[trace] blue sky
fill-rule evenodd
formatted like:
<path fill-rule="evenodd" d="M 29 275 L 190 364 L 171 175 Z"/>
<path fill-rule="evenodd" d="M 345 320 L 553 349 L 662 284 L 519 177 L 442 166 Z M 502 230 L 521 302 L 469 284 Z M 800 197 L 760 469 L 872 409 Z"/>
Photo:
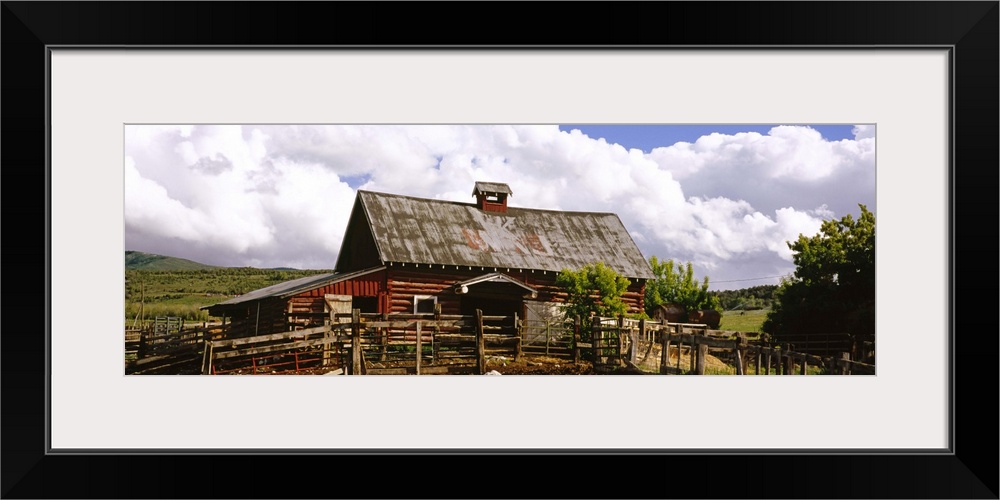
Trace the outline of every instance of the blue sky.
<path fill-rule="evenodd" d="M 617 143 L 628 149 L 635 148 L 648 153 L 654 148 L 668 146 L 680 142 L 694 143 L 698 138 L 715 133 L 730 135 L 746 132 L 754 132 L 765 135 L 778 124 L 756 125 L 712 125 L 708 124 L 694 125 L 646 125 L 568 124 L 558 126 L 561 131 L 579 130 L 590 137 L 596 139 L 602 138 L 611 143 Z M 845 125 L 826 125 L 806 124 L 805 126 L 815 129 L 828 141 L 838 141 L 844 139 L 855 139 L 852 130 L 855 124 Z"/>
<path fill-rule="evenodd" d="M 181 257 L 212 265 L 331 269 L 335 263 L 357 189 L 469 203 L 475 181 L 505 182 L 512 188 L 511 206 L 617 214 L 645 256 L 693 263 L 696 275 L 709 276 L 714 290 L 774 284 L 795 269 L 787 243 L 802 234 L 815 235 L 823 220 L 859 213 L 858 203 L 875 212 L 875 127 L 862 125 L 418 125 L 129 125 L 125 131 L 125 249 Z"/>

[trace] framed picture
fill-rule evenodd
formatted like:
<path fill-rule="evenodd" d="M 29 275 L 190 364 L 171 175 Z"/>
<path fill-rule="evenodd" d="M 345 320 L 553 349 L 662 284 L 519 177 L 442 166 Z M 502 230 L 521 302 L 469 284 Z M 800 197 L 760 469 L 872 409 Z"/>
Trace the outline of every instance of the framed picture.
<path fill-rule="evenodd" d="M 44 198 L 8 205 L 8 255 L 44 255 L 44 280 L 29 293 L 10 295 L 4 344 L 3 496 L 15 498 L 39 496 L 301 496 L 298 484 L 264 479 L 205 483 L 205 477 L 274 467 L 320 474 L 343 466 L 359 478 L 387 466 L 401 471 L 371 491 L 373 496 L 414 496 L 413 484 L 429 473 L 406 466 L 416 458 L 470 456 L 448 474 L 482 472 L 481 458 L 556 459 L 575 474 L 609 458 L 622 460 L 629 479 L 571 480 L 562 494 L 611 497 L 673 496 L 674 481 L 712 486 L 677 491 L 686 497 L 997 497 L 997 468 L 974 457 L 996 456 L 996 439 L 979 439 L 978 415 L 995 415 L 995 399 L 977 397 L 960 380 L 995 380 L 996 347 L 995 334 L 965 342 L 956 332 L 996 329 L 962 310 L 993 311 L 996 287 L 965 284 L 955 276 L 984 275 L 972 247 L 993 255 L 997 239 L 992 219 L 976 225 L 975 237 L 963 222 L 995 217 L 997 154 L 997 2 L 838 3 L 573 5 L 578 15 L 613 31 L 614 46 L 571 26 L 560 27 L 565 44 L 515 44 L 489 36 L 516 24 L 524 34 L 550 32 L 552 18 L 498 10 L 458 43 L 409 22 L 438 10 L 429 6 L 358 4 L 4 2 L 3 6 L 5 90 L 4 162 L 10 186 L 45 186 Z M 437 377 L 356 377 L 334 385 L 329 377 L 125 377 L 121 370 L 122 269 L 126 126 L 138 124 L 290 124 L 874 124 L 878 207 L 878 375 L 866 377 L 683 377 Z M 17 333 L 38 330 L 38 317 L 45 318 L 45 335 Z M 713 480 L 722 469 L 732 481 Z"/>

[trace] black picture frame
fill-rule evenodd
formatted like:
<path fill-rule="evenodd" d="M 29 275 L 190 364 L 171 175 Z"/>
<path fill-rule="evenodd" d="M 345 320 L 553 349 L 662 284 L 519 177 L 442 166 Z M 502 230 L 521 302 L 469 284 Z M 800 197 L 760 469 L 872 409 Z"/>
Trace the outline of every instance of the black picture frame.
<path fill-rule="evenodd" d="M 6 179 L 4 221 L 8 238 L 2 249 L 8 264 L 36 272 L 8 275 L 2 341 L 2 494 L 4 498 L 170 497 L 299 498 L 315 496 L 436 497 L 780 498 L 998 498 L 996 375 L 997 371 L 996 276 L 998 193 L 998 58 L 1000 3 L 984 2 L 721 2 L 561 3 L 546 11 L 535 4 L 506 3 L 144 2 L 2 2 L 3 147 L 0 153 Z M 433 453 L 374 453 L 346 456 L 311 454 L 47 454 L 46 449 L 46 342 L 41 319 L 49 313 L 48 218 L 47 48 L 124 46 L 176 47 L 387 46 L 533 47 L 748 47 L 951 47 L 952 95 L 951 303 L 952 319 L 952 454 L 697 453 L 684 455 L 483 453 L 468 457 Z M 552 489 L 532 490 L 503 467 L 527 468 L 543 466 Z M 427 25 L 415 19 L 467 19 L 468 26 Z M 735 419 L 733 432 L 760 425 Z M 454 485 L 441 488 L 427 482 L 437 476 Z M 545 15 L 571 10 L 571 17 Z M 627 486 L 621 471 L 633 478 Z M 448 469 L 434 468 L 440 459 Z M 308 477 L 324 483 L 319 489 Z"/>

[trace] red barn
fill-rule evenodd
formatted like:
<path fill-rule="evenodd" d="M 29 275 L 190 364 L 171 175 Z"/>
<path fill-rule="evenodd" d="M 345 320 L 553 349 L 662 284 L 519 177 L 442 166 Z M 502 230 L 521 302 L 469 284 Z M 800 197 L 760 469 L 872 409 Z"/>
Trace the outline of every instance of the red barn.
<path fill-rule="evenodd" d="M 209 307 L 210 315 L 231 318 L 234 327 L 245 325 L 246 335 L 265 334 L 322 323 L 331 310 L 348 312 L 352 307 L 375 313 L 410 313 L 431 312 L 440 303 L 443 314 L 472 314 L 476 308 L 487 314 L 529 318 L 554 314 L 554 305 L 564 301 L 566 296 L 555 284 L 556 275 L 565 268 L 576 269 L 599 260 L 632 281 L 624 298 L 631 312 L 642 312 L 645 282 L 653 277 L 652 270 L 617 215 L 611 213 L 573 212 L 507 207 L 512 191 L 506 184 L 477 182 L 473 191 L 476 203 L 452 202 L 365 191 L 358 191 L 334 273 L 295 280 L 249 293 Z"/>

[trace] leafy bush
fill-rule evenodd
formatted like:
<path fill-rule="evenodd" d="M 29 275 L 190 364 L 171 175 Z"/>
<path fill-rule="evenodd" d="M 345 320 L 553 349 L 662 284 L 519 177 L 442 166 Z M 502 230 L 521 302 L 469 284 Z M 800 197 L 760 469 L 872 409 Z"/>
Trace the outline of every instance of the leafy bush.
<path fill-rule="evenodd" d="M 649 259 L 655 278 L 647 282 L 644 300 L 645 310 L 650 317 L 659 305 L 672 303 L 680 305 L 689 311 L 701 309 L 712 309 L 717 310 L 721 308 L 719 298 L 708 291 L 710 277 L 706 276 L 700 284 L 694 279 L 693 266 L 689 261 L 683 269 L 672 260 L 660 261 L 654 256 Z"/>
<path fill-rule="evenodd" d="M 630 284 L 629 280 L 602 262 L 585 265 L 578 270 L 564 269 L 557 275 L 556 284 L 568 293 L 567 304 L 564 310 L 567 321 L 578 315 L 586 331 L 592 327 L 591 316 L 615 317 L 628 313 L 628 307 L 622 298 Z"/>

